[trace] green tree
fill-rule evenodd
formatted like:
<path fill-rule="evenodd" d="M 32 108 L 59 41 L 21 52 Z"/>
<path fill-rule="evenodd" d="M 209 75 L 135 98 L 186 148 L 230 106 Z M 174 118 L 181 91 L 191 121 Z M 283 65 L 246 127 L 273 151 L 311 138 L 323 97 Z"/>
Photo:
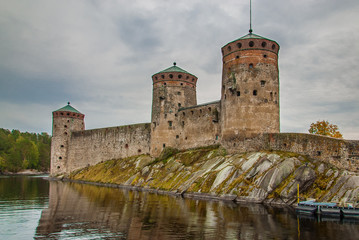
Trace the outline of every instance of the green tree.
<path fill-rule="evenodd" d="M 314 134 L 328 136 L 336 138 L 343 138 L 342 134 L 339 132 L 338 127 L 338 126 L 334 124 L 330 124 L 328 121 L 322 120 L 324 121 L 318 121 L 315 123 L 310 124 L 309 133 Z"/>

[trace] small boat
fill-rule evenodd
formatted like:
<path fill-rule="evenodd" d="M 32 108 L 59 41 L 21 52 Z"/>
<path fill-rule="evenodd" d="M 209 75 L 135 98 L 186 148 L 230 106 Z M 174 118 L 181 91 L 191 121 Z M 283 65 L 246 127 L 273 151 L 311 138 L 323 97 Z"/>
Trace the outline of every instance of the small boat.
<path fill-rule="evenodd" d="M 341 208 L 337 206 L 331 206 L 325 205 L 321 205 L 320 208 L 320 214 L 322 215 L 333 216 L 340 217 L 341 215 Z"/>
<path fill-rule="evenodd" d="M 343 217 L 348 218 L 359 218 L 359 208 L 349 207 L 345 207 L 341 208 L 341 210 Z"/>

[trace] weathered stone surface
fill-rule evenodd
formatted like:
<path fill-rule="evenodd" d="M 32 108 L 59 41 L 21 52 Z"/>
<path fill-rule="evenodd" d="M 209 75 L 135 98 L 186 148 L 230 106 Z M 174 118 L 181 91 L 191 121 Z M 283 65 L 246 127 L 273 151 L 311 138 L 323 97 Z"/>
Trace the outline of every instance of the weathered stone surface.
<path fill-rule="evenodd" d="M 296 202 L 297 185 L 300 184 L 300 199 L 313 198 L 322 201 L 351 202 L 357 202 L 359 190 L 359 176 L 343 170 L 331 170 L 332 165 L 317 161 L 308 162 L 307 158 L 299 156 L 293 157 L 293 153 L 259 152 L 222 156 L 218 156 L 215 149 L 204 150 L 200 149 L 184 153 L 180 153 L 157 162 L 152 158 L 144 156 L 139 156 L 122 160 L 111 160 L 76 172 L 70 177 L 73 179 L 124 185 L 131 187 L 150 189 L 170 194 L 179 194 L 183 196 L 194 197 L 200 196 L 207 199 L 229 199 L 241 202 L 263 202 L 275 204 L 290 204 Z M 197 156 L 192 159 L 182 158 L 186 156 Z"/>

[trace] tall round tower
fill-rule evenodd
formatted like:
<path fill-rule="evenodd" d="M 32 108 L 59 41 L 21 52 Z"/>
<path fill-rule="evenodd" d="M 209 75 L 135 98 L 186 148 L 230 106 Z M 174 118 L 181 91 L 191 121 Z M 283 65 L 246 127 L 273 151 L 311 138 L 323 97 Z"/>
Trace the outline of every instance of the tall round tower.
<path fill-rule="evenodd" d="M 250 29 L 250 33 L 222 47 L 223 63 L 222 79 L 221 102 L 221 119 L 222 127 L 221 132 L 222 140 L 229 140 L 250 138 L 262 133 L 274 133 L 279 132 L 279 82 L 278 57 L 279 45 L 274 41 L 252 33 Z"/>
<path fill-rule="evenodd" d="M 67 162 L 68 144 L 72 131 L 79 131 L 85 129 L 84 122 L 84 115 L 74 108 L 68 102 L 68 105 L 53 112 L 52 138 L 51 147 L 51 160 L 50 175 L 57 175 L 66 172 Z"/>
<path fill-rule="evenodd" d="M 174 62 L 173 66 L 155 74 L 152 76 L 153 84 L 152 114 L 151 119 L 151 155 L 155 156 L 159 155 L 163 148 L 168 146 L 175 147 L 174 144 L 176 136 L 176 129 L 179 129 L 179 125 L 177 113 L 180 108 L 197 105 L 196 90 L 197 77 L 180 68 Z"/>

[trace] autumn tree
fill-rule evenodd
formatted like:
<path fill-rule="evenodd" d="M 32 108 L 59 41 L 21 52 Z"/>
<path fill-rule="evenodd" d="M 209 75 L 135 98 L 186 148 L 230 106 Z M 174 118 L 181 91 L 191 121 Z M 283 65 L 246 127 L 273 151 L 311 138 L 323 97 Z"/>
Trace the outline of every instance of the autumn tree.
<path fill-rule="evenodd" d="M 324 121 L 317 121 L 316 123 L 312 123 L 310 126 L 309 133 L 314 134 L 328 136 L 336 138 L 343 138 L 342 134 L 339 132 L 338 127 L 338 126 L 334 124 L 330 124 L 328 121 L 322 120 Z"/>

